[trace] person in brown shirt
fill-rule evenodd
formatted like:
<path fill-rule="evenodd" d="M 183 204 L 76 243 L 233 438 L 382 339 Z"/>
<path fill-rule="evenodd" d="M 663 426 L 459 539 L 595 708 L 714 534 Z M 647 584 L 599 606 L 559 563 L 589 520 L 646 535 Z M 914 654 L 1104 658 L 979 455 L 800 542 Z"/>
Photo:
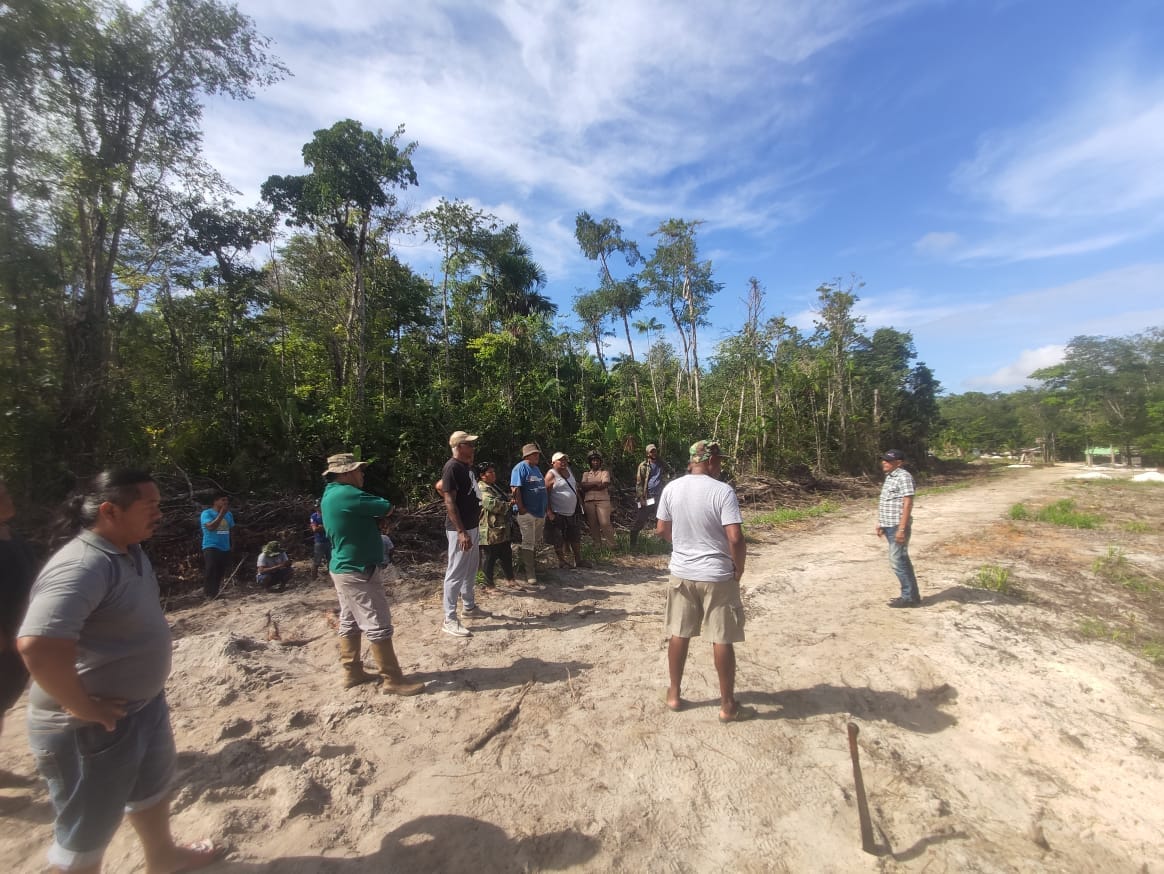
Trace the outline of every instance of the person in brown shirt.
<path fill-rule="evenodd" d="M 582 476 L 580 486 L 582 494 L 585 517 L 596 546 L 602 547 L 607 540 L 612 548 L 616 545 L 615 535 L 611 519 L 611 472 L 604 468 L 602 455 L 597 451 L 591 451 L 587 457 L 589 468 Z"/>

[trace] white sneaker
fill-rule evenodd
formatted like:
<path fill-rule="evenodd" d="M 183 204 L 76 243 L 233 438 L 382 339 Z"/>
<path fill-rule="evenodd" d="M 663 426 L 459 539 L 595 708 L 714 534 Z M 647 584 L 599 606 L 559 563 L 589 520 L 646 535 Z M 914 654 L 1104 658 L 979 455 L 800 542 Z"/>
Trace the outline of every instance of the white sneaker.
<path fill-rule="evenodd" d="M 441 630 L 448 634 L 459 637 L 469 637 L 473 634 L 456 619 L 444 621 Z"/>

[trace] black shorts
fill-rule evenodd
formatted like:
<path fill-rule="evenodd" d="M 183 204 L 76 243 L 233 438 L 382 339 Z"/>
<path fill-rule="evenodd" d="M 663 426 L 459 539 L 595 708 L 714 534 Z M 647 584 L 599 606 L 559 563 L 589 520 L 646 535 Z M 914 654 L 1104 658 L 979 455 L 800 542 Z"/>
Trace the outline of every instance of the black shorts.
<path fill-rule="evenodd" d="M 553 521 L 547 520 L 545 528 L 545 534 L 547 542 L 554 546 L 560 546 L 566 543 L 575 543 L 581 541 L 582 516 L 579 512 L 571 515 L 555 514 Z"/>

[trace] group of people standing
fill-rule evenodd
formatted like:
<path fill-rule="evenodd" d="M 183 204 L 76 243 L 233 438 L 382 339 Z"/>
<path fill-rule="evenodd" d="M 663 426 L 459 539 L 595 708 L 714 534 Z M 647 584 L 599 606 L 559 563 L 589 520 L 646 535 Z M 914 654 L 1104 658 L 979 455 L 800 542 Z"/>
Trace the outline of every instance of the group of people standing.
<path fill-rule="evenodd" d="M 142 841 L 146 871 L 191 871 L 218 861 L 225 851 L 210 841 L 177 843 L 170 831 L 170 800 L 178 761 L 165 693 L 173 645 L 156 574 L 142 546 L 162 519 L 160 489 L 149 473 L 131 468 L 101 472 L 62 507 L 61 530 L 68 538 L 38 572 L 32 552 L 10 526 L 16 510 L 0 480 L 0 596 L 0 718 L 32 678 L 27 707 L 30 744 L 56 814 L 48 862 L 59 871 L 99 872 L 106 848 L 125 815 Z M 719 478 L 724 457 L 715 441 L 699 440 L 689 448 L 687 475 L 664 484 L 665 470 L 650 451 L 637 476 L 639 531 L 654 514 L 656 534 L 672 544 L 665 612 L 669 682 L 664 702 L 671 711 L 683 711 L 682 683 L 691 637 L 705 636 L 711 642 L 720 691 L 719 721 L 732 723 L 755 715 L 735 698 L 735 644 L 744 641 L 744 613 L 740 588 L 746 557 L 740 509 L 734 490 Z M 523 446 L 523 461 L 511 471 L 509 496 L 499 485 L 493 464 L 474 465 L 478 437 L 460 430 L 449 437 L 450 455 L 439 484 L 447 515 L 448 564 L 443 591 L 443 630 L 462 638 L 471 634 L 459 620 L 490 617 L 476 605 L 474 587 L 483 528 L 486 564 L 512 576 L 500 532 L 508 527 L 509 501 L 517 505 L 527 579 L 535 575 L 534 552 L 546 519 L 577 515 L 577 502 L 593 514 L 595 538 L 608 536 L 610 481 L 596 452 L 581 482 L 575 482 L 564 453 L 556 453 L 551 471 L 541 475 L 537 444 Z M 392 511 L 392 503 L 363 489 L 366 463 L 347 452 L 328 456 L 324 487 L 313 528 L 327 537 L 329 573 L 339 602 L 338 639 L 343 688 L 377 680 L 384 693 L 409 696 L 423 692 L 426 684 L 405 677 L 394 650 L 394 625 L 383 582 L 386 543 L 379 523 Z M 921 601 L 908 553 L 914 488 L 900 452 L 892 449 L 881 458 L 887 476 L 878 509 L 877 533 L 885 537 L 902 592 L 889 606 L 915 606 Z M 229 534 L 234 522 L 224 494 L 201 516 L 205 551 L 229 552 Z M 208 577 L 221 584 L 222 556 L 207 554 Z M 285 562 L 269 543 L 267 573 L 277 573 Z M 365 636 L 378 668 L 367 672 L 361 653 Z"/>

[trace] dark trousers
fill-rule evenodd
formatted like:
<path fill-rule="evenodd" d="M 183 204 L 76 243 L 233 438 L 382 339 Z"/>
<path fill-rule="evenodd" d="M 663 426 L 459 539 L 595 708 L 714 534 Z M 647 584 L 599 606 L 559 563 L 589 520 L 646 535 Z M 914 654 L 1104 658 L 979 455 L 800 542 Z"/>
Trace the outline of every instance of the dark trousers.
<path fill-rule="evenodd" d="M 502 571 L 505 579 L 510 580 L 515 578 L 512 566 L 512 552 L 510 542 L 506 542 L 482 546 L 484 562 L 483 567 L 483 572 L 487 585 L 494 585 L 494 568 L 496 563 L 500 561 Z"/>
<path fill-rule="evenodd" d="M 655 503 L 650 505 L 637 508 L 636 515 L 631 525 L 629 535 L 630 545 L 633 547 L 637 542 L 639 534 L 649 520 L 652 522 L 653 529 L 657 507 L 657 497 Z"/>
<path fill-rule="evenodd" d="M 261 572 L 257 574 L 256 581 L 265 589 L 269 591 L 281 591 L 285 588 L 287 583 L 291 580 L 293 572 L 292 568 L 287 567 L 267 572 Z"/>
<path fill-rule="evenodd" d="M 219 549 L 208 548 L 203 550 L 204 560 L 204 594 L 209 599 L 217 597 L 224 577 L 230 562 L 230 553 Z"/>

